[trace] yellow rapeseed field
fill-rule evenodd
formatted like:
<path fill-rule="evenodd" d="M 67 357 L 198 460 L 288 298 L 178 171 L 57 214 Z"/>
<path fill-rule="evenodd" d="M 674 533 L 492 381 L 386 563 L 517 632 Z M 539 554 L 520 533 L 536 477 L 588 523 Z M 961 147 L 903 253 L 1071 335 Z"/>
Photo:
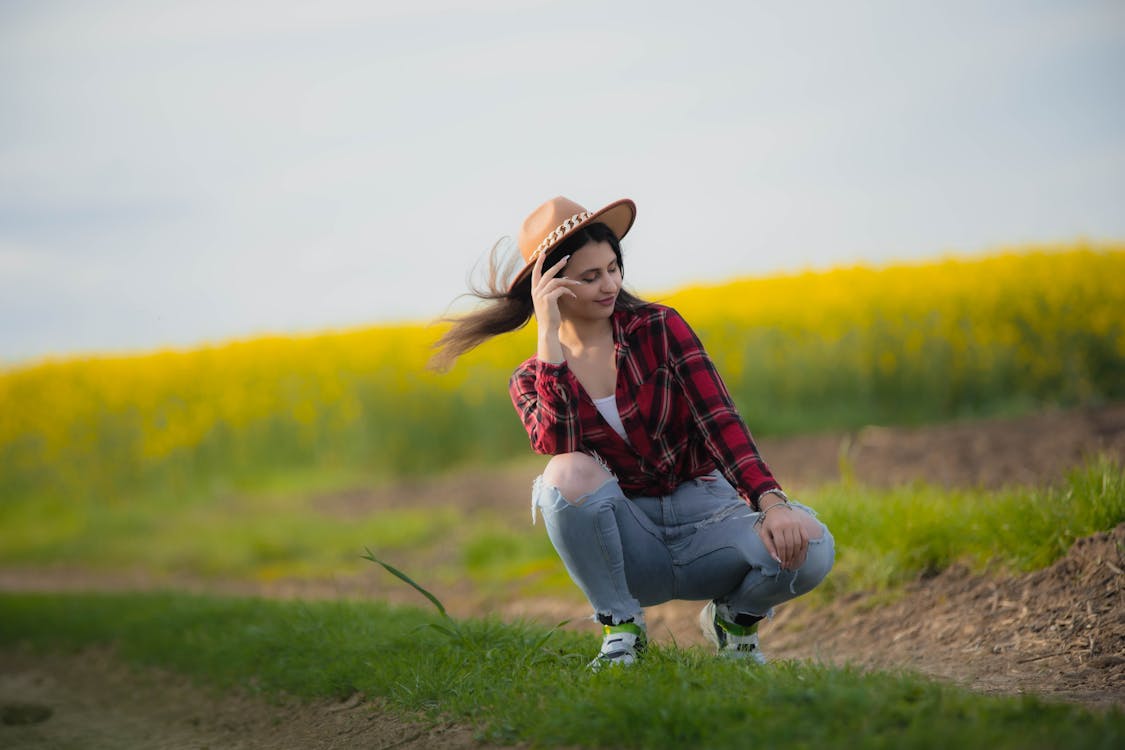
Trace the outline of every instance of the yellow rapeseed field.
<path fill-rule="evenodd" d="M 253 473 L 294 466 L 361 467 L 384 474 L 439 470 L 453 462 L 498 459 L 528 451 L 507 396 L 505 383 L 514 366 L 534 351 L 534 327 L 493 340 L 440 376 L 424 368 L 440 327 L 419 325 L 369 328 L 298 337 L 267 337 L 190 350 L 48 361 L 0 372 L 0 490 L 5 500 L 38 497 L 98 499 L 172 485 L 186 487 L 206 476 Z M 756 432 L 853 427 L 871 421 L 920 421 L 1062 403 L 1080 403 L 1125 397 L 1125 245 L 1074 244 L 872 268 L 856 267 L 755 278 L 649 297 L 678 308 L 700 334 Z"/>

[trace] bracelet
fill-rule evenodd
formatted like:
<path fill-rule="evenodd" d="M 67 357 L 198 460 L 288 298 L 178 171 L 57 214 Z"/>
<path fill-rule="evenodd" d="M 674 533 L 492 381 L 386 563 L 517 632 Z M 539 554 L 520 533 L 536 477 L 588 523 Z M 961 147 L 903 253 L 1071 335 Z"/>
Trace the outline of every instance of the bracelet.
<path fill-rule="evenodd" d="M 776 494 L 782 498 L 782 501 L 759 511 L 758 517 L 755 521 L 754 526 L 758 526 L 764 523 L 765 518 L 769 511 L 775 508 L 783 506 L 792 509 L 792 506 L 786 494 L 782 491 L 778 489 L 771 489 L 762 493 L 759 497 L 759 501 L 761 496 L 767 494 Z"/>
<path fill-rule="evenodd" d="M 760 502 L 762 497 L 767 494 L 775 494 L 780 497 L 783 502 L 787 504 L 789 503 L 789 499 L 786 493 L 782 490 L 778 488 L 771 488 L 760 493 L 758 500 L 758 504 L 760 508 Z"/>

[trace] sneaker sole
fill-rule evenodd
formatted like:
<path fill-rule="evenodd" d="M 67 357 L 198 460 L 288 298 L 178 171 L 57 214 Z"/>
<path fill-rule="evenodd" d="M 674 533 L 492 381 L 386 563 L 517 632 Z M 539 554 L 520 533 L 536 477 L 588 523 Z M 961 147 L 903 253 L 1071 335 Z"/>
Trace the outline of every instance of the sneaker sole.
<path fill-rule="evenodd" d="M 700 629 L 707 641 L 713 645 L 717 650 L 721 650 L 723 645 L 717 632 L 717 626 L 714 622 L 715 613 L 715 606 L 713 602 L 709 602 L 701 611 L 699 617 L 699 623 Z"/>

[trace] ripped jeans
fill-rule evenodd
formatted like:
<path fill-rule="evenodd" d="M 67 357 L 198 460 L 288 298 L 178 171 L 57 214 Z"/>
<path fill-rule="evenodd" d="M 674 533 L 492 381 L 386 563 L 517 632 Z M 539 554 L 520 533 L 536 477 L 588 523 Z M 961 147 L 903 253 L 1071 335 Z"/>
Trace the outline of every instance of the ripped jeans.
<path fill-rule="evenodd" d="M 754 525 L 758 516 L 718 471 L 680 484 L 670 496 L 626 498 L 614 477 L 606 480 L 598 489 L 572 502 L 538 476 L 532 490 L 532 520 L 537 510 L 542 514 L 549 537 L 569 573 L 593 606 L 595 615 L 618 623 L 631 619 L 643 625 L 643 607 L 675 599 L 710 600 L 727 605 L 732 612 L 756 616 L 769 616 L 774 606 L 814 589 L 834 565 L 834 539 L 822 522 L 822 536 L 810 540 L 806 562 L 796 571 L 783 570 L 767 551 Z M 793 506 L 816 517 L 811 509 L 794 501 Z"/>

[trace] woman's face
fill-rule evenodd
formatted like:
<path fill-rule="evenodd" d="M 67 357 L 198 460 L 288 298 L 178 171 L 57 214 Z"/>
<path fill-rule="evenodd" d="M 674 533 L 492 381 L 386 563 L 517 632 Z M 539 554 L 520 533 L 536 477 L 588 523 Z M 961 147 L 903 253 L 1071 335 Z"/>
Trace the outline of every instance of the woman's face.
<path fill-rule="evenodd" d="M 559 298 L 559 308 L 562 317 L 576 319 L 606 319 L 612 315 L 617 296 L 622 286 L 622 273 L 617 261 L 617 257 L 609 242 L 590 242 L 572 254 L 561 274 L 567 278 L 583 282 L 569 287 L 575 294 L 576 299 L 565 295 Z"/>

